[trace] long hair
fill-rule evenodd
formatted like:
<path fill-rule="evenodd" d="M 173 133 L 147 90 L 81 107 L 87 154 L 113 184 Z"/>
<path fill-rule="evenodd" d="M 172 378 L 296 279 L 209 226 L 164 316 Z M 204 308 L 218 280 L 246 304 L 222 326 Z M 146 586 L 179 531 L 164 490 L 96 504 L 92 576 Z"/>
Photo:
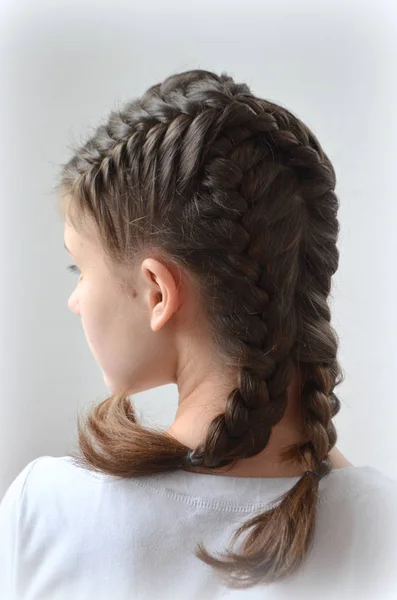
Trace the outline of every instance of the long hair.
<path fill-rule="evenodd" d="M 227 364 L 236 368 L 238 385 L 225 400 L 225 412 L 213 418 L 204 441 L 193 452 L 204 468 L 221 468 L 257 454 L 267 446 L 273 428 L 282 418 L 287 405 L 287 388 L 297 367 L 300 374 L 300 401 L 305 442 L 285 447 L 282 458 L 325 476 L 333 469 L 329 454 L 338 437 L 332 420 L 341 408 L 333 389 L 344 379 L 337 358 L 338 338 L 332 326 L 328 302 L 332 276 L 338 268 L 339 254 L 336 244 L 339 232 L 335 171 L 312 131 L 286 108 L 255 96 L 245 83 L 237 83 L 229 76 L 199 69 L 172 75 L 150 88 L 139 98 L 126 102 L 121 110 L 111 112 L 106 123 L 99 125 L 86 143 L 74 149 L 73 157 L 62 167 L 59 183 L 62 214 L 78 229 L 87 217 L 94 221 L 104 252 L 113 265 L 128 265 L 141 252 L 143 256 L 153 252 L 185 269 L 198 286 L 214 346 Z M 277 581 L 294 573 L 308 554 L 313 539 L 318 493 L 318 478 L 305 473 L 289 491 L 273 502 L 265 512 L 253 516 L 235 532 L 229 550 L 214 557 L 199 542 L 194 555 L 214 569 L 228 587 L 241 588 Z M 138 420 L 130 397 L 124 393 L 114 394 L 90 410 L 83 423 L 78 417 L 78 452 L 72 455 L 78 466 L 126 478 L 184 468 L 189 448 L 158 427 L 144 427 Z M 244 533 L 248 534 L 236 550 L 234 545 Z"/>

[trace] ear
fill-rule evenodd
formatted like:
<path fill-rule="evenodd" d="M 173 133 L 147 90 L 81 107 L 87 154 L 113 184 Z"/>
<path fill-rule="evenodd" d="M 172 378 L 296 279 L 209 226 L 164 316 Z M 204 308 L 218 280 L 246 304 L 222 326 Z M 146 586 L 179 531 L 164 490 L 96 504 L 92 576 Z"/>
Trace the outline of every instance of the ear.
<path fill-rule="evenodd" d="M 173 273 L 168 267 L 156 259 L 150 258 L 146 258 L 142 263 L 141 268 L 147 287 L 146 294 L 148 294 L 147 300 L 150 313 L 150 323 L 152 330 L 156 332 L 161 329 L 178 309 L 180 303 L 177 282 Z"/>

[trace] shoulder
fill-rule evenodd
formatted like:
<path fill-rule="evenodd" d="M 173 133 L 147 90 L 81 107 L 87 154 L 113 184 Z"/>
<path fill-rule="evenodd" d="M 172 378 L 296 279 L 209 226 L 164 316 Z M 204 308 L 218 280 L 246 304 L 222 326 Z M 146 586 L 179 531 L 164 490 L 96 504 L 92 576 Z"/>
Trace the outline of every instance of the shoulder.
<path fill-rule="evenodd" d="M 320 504 L 323 503 L 330 505 L 336 501 L 342 500 L 346 506 L 353 505 L 357 502 L 377 503 L 377 499 L 384 497 L 388 497 L 395 498 L 397 491 L 397 480 L 390 477 L 375 467 L 365 465 L 357 467 L 352 466 L 335 470 L 331 472 L 329 476 L 323 479 L 320 483 Z"/>
<path fill-rule="evenodd" d="M 351 580 L 363 594 L 363 598 L 390 598 L 389 591 L 394 590 L 395 578 L 395 569 L 397 562 L 397 481 L 387 476 L 374 467 L 363 467 L 345 471 L 334 479 L 334 484 L 327 497 L 320 505 L 320 517 L 321 543 L 326 542 L 326 562 L 335 564 L 342 571 L 348 569 Z M 376 589 L 380 595 L 375 594 Z"/>
<path fill-rule="evenodd" d="M 14 597 L 14 593 L 17 576 L 22 567 L 22 552 L 34 553 L 35 547 L 42 556 L 45 549 L 51 541 L 57 538 L 62 521 L 59 517 L 59 499 L 70 485 L 70 475 L 73 471 L 67 457 L 58 458 L 47 456 L 43 456 L 35 459 L 28 463 L 18 474 L 9 486 L 0 504 L 0 597 L 9 598 Z"/>
<path fill-rule="evenodd" d="M 369 598 L 395 598 L 395 571 L 397 563 L 397 482 L 385 477 L 355 497 L 349 515 L 349 519 L 344 520 L 345 536 L 352 532 L 352 554 L 355 558 L 357 569 L 357 577 L 360 581 L 363 593 L 370 593 L 373 589 L 373 595 Z"/>
<path fill-rule="evenodd" d="M 0 503 L 0 529 L 3 533 L 7 529 L 15 528 L 18 522 L 21 500 L 24 494 L 27 483 L 32 471 L 41 460 L 41 457 L 39 457 L 29 463 L 21 470 L 8 487 Z"/>
<path fill-rule="evenodd" d="M 397 526 L 397 480 L 393 479 L 374 467 L 366 466 L 342 469 L 329 483 L 325 483 L 324 492 L 320 499 L 319 505 L 325 507 L 323 512 L 338 516 L 338 521 L 349 520 L 352 524 L 363 525 L 368 531 L 376 520 L 377 524 L 388 522 L 392 532 Z"/>
<path fill-rule="evenodd" d="M 374 543 L 387 543 L 390 550 L 392 550 L 397 558 L 397 481 L 390 478 L 382 474 L 379 471 L 375 481 L 355 497 L 353 516 L 357 522 L 362 528 L 367 537 L 371 536 Z"/>
<path fill-rule="evenodd" d="M 33 460 L 26 465 L 17 475 L 11 483 L 7 489 L 5 493 L 1 503 L 4 508 L 5 504 L 19 500 L 22 495 L 25 486 L 31 472 L 36 465 L 43 457 L 40 457 Z"/>
<path fill-rule="evenodd" d="M 374 544 L 378 543 L 396 551 L 397 547 L 397 482 L 382 474 L 379 471 L 375 474 L 373 484 L 370 480 L 367 486 L 363 485 L 358 494 L 346 495 L 345 504 L 351 504 L 350 517 L 356 525 L 362 529 L 364 537 L 369 541 L 370 537 Z"/>
<path fill-rule="evenodd" d="M 7 490 L 1 503 L 0 515 L 22 512 L 25 519 L 36 509 L 40 509 L 40 513 L 45 513 L 46 509 L 54 505 L 54 501 L 58 497 L 66 501 L 72 497 L 79 496 L 78 489 L 86 489 L 87 485 L 94 485 L 103 479 L 103 474 L 97 474 L 82 469 L 75 465 L 72 458 L 68 456 L 57 457 L 49 456 L 41 456 L 28 463 L 17 475 Z"/>
<path fill-rule="evenodd" d="M 26 471 L 26 481 L 25 485 L 32 489 L 39 488 L 42 490 L 54 487 L 54 484 L 65 486 L 72 482 L 80 482 L 85 481 L 90 482 L 103 480 L 104 473 L 96 473 L 84 469 L 76 465 L 76 464 L 71 456 L 65 456 L 57 457 L 46 455 L 38 458 L 33 461 L 26 466 L 23 471 Z"/>

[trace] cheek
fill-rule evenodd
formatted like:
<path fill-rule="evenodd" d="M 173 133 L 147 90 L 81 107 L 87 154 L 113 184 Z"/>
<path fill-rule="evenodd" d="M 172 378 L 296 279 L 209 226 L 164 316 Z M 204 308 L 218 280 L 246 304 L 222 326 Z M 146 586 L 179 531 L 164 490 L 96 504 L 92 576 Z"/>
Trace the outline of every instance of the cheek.
<path fill-rule="evenodd" d="M 147 381 L 152 377 L 152 370 L 153 357 L 158 351 L 158 343 L 151 331 L 149 322 L 143 310 L 138 301 L 122 293 L 109 281 L 97 281 L 95 287 L 86 279 L 81 283 L 80 296 L 81 320 L 86 340 L 92 355 L 101 370 L 108 388 L 112 390 L 130 386 L 132 381 L 135 386 L 144 389 Z"/>
<path fill-rule="evenodd" d="M 100 349 L 104 341 L 109 335 L 110 321 L 112 312 L 111 307 L 107 305 L 106 297 L 102 297 L 86 287 L 84 290 L 81 290 L 80 303 L 80 313 L 82 325 L 87 341 L 91 349 L 95 352 Z"/>
<path fill-rule="evenodd" d="M 114 368 L 113 363 L 119 361 L 121 356 L 131 350 L 131 333 L 134 329 L 134 323 L 131 323 L 131 311 L 123 303 L 123 299 L 112 287 L 112 283 L 107 281 L 100 281 L 95 287 L 87 285 L 89 281 L 85 281 L 86 285 L 81 291 L 80 301 L 82 326 L 89 346 L 93 355 L 104 368 Z M 107 293 L 102 292 L 107 289 Z"/>

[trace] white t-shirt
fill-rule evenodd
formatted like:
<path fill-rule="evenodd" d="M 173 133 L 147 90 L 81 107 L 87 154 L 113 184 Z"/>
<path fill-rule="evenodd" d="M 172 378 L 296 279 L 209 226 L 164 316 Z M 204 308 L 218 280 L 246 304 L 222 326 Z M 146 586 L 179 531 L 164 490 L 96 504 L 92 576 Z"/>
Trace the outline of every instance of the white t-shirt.
<path fill-rule="evenodd" d="M 86 471 L 74 465 L 69 457 L 43 456 L 29 463 L 19 474 L 8 489 L 0 506 L 0 600 L 300 600 L 355 600 L 389 600 L 397 598 L 397 482 L 370 466 L 338 468 L 320 481 L 317 520 L 313 546 L 306 561 L 297 573 L 285 581 L 238 591 L 226 588 L 207 565 L 194 556 L 193 551 L 200 540 L 212 554 L 225 551 L 235 530 L 255 512 L 264 511 L 268 503 L 290 488 L 299 478 L 258 478 L 219 476 L 177 470 L 170 473 L 123 479 Z"/>

